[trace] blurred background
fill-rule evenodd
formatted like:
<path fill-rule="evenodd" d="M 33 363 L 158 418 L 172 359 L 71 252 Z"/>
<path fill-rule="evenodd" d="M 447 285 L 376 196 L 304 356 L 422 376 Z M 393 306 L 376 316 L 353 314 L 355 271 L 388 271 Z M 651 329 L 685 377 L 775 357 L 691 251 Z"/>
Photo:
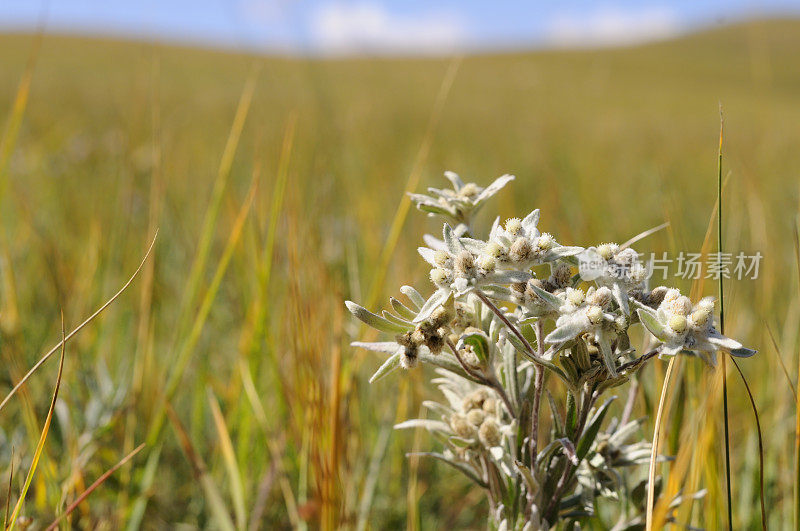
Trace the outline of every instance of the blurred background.
<path fill-rule="evenodd" d="M 146 446 L 79 505 L 68 520 L 76 528 L 387 528 L 482 527 L 486 508 L 481 494 L 445 465 L 404 456 L 436 444 L 424 433 L 391 431 L 393 423 L 420 414 L 422 400 L 433 394 L 426 368 L 368 386 L 367 379 L 383 360 L 348 346 L 365 333 L 345 311 L 343 299 L 357 300 L 375 312 L 405 283 L 429 293 L 426 268 L 415 252 L 424 232 L 438 232 L 438 224 L 410 208 L 404 192 L 444 185 L 443 170 L 484 185 L 505 172 L 518 176 L 482 213 L 486 229 L 493 219 L 542 210 L 541 226 L 561 241 L 586 246 L 605 241 L 621 241 L 668 220 L 671 226 L 638 244 L 641 252 L 701 252 L 715 211 L 720 103 L 724 111 L 724 249 L 764 254 L 758 279 L 726 280 L 726 331 L 761 352 L 740 364 L 755 395 L 764 436 L 765 497 L 772 529 L 791 528 L 800 292 L 796 248 L 800 192 L 800 5 L 797 1 L 617 2 L 424 2 L 158 1 L 3 0 L 0 7 L 0 386 L 3 397 L 61 336 L 61 311 L 68 333 L 113 295 L 135 271 L 157 229 L 154 251 L 131 286 L 104 313 L 69 341 L 55 414 L 21 514 L 42 528 L 141 442 Z M 724 524 L 721 372 L 684 360 L 665 417 L 666 490 L 708 488 L 707 497 L 680 507 L 680 520 L 715 530 Z M 0 412 L 0 485 L 0 502 L 15 507 L 47 416 L 59 365 L 55 355 Z M 759 525 L 759 457 L 754 418 L 741 381 L 729 365 L 735 529 Z M 657 361 L 643 371 L 639 414 L 652 416 L 666 365 Z M 716 283 L 672 278 L 667 281 L 698 295 L 716 295 Z"/>

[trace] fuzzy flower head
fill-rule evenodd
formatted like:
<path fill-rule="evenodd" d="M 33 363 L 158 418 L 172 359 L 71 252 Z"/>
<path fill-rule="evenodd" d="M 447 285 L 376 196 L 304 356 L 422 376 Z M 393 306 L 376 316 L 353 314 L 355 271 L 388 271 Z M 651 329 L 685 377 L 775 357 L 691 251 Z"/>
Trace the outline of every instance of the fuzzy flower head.
<path fill-rule="evenodd" d="M 607 369 L 612 376 L 616 376 L 616 358 L 611 345 L 613 339 L 619 327 L 618 322 L 618 316 L 609 312 L 612 294 L 610 289 L 604 286 L 599 288 L 590 287 L 586 293 L 579 289 L 567 288 L 560 296 L 563 302 L 558 311 L 559 315 L 556 321 L 556 328 L 545 339 L 546 343 L 555 344 L 568 342 L 583 334 L 589 333 L 597 344 L 601 352 Z"/>
<path fill-rule="evenodd" d="M 617 243 L 605 243 L 594 247 L 590 247 L 579 255 L 580 275 L 584 281 L 593 281 L 599 286 L 605 286 L 611 289 L 613 296 L 620 308 L 627 316 L 630 312 L 628 299 L 630 294 L 642 292 L 646 288 L 647 268 L 639 261 L 639 254 L 631 248 L 621 248 Z"/>
<path fill-rule="evenodd" d="M 743 347 L 741 343 L 723 335 L 714 328 L 713 312 L 715 300 L 713 297 L 706 297 L 694 304 L 676 289 L 668 289 L 662 301 L 655 311 L 642 306 L 637 312 L 642 323 L 662 344 L 660 350 L 661 354 L 674 355 L 682 351 L 687 351 L 699 355 L 713 365 L 715 358 L 716 351 L 726 352 L 738 357 L 749 357 L 757 351 Z"/>
<path fill-rule="evenodd" d="M 478 252 L 483 242 L 467 238 L 460 238 L 449 225 L 444 224 L 442 248 L 433 249 L 428 247 L 418 247 L 419 254 L 431 265 L 430 280 L 438 289 L 425 305 L 417 318 L 417 322 L 426 319 L 429 315 L 428 311 L 433 311 L 451 294 L 458 298 L 477 288 L 485 286 L 502 286 L 526 281 L 532 277 L 528 271 L 504 270 L 497 270 L 497 263 L 492 257 Z"/>
<path fill-rule="evenodd" d="M 484 188 L 474 183 L 464 183 L 458 175 L 452 172 L 445 172 L 445 177 L 452 183 L 453 189 L 446 189 L 428 188 L 429 195 L 409 193 L 409 196 L 418 209 L 431 215 L 441 215 L 452 219 L 457 224 L 468 224 L 471 216 L 490 198 L 498 192 L 515 177 L 511 175 L 503 175 L 488 186 Z"/>
<path fill-rule="evenodd" d="M 488 241 L 483 245 L 481 250 L 483 255 L 494 260 L 498 267 L 505 269 L 526 269 L 539 264 L 550 262 L 580 253 L 583 249 L 579 247 L 568 247 L 560 245 L 550 233 L 540 233 L 537 227 L 540 211 L 536 209 L 523 219 L 511 218 L 501 225 L 498 218 L 492 227 Z"/>

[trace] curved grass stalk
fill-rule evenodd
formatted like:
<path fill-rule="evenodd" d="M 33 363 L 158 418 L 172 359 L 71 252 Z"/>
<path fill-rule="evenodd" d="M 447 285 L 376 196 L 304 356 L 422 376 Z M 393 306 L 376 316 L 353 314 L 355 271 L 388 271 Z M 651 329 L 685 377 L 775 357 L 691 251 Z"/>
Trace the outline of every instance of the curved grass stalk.
<path fill-rule="evenodd" d="M 71 332 L 63 337 L 61 341 L 57 344 L 38 361 L 12 389 L 0 404 L 0 412 L 5 407 L 10 400 L 18 391 L 32 376 L 58 349 L 63 347 L 65 343 L 99 315 L 126 290 L 140 272 L 149 256 L 153 248 L 158 234 L 157 230 L 141 262 L 133 274 L 125 284 L 118 291 L 90 316 Z"/>
<path fill-rule="evenodd" d="M 653 433 L 651 456 L 649 465 L 647 494 L 646 517 L 646 531 L 653 531 L 653 518 L 655 487 L 655 471 L 660 442 L 660 430 L 663 412 L 666 400 L 667 391 L 670 384 L 673 370 L 677 357 L 671 357 L 666 372 L 655 420 L 654 435 Z"/>

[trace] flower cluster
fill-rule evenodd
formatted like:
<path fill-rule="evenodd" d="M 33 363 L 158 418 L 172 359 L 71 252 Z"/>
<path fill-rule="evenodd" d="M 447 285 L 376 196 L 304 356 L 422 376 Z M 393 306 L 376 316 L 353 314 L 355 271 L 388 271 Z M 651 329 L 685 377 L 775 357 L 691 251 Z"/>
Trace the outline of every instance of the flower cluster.
<path fill-rule="evenodd" d="M 600 400 L 608 390 L 628 382 L 647 361 L 658 355 L 694 354 L 713 364 L 718 352 L 746 358 L 756 352 L 719 333 L 714 324 L 714 299 L 708 296 L 695 303 L 675 289 L 661 286 L 649 290 L 644 266 L 630 247 L 609 242 L 587 248 L 561 245 L 552 234 L 540 231 L 538 209 L 521 219 L 496 220 L 484 240 L 478 238 L 472 225 L 472 214 L 514 177 L 505 175 L 486 188 L 463 182 L 456 174 L 448 173 L 453 190 L 429 189 L 431 196 L 411 194 L 419 209 L 445 218 L 441 240 L 426 235 L 419 253 L 430 266 L 431 295 L 426 298 L 416 289 L 405 285 L 400 289 L 406 300 L 390 299 L 391 308 L 378 315 L 348 300 L 348 309 L 365 324 L 391 335 L 391 341 L 352 344 L 389 355 L 370 381 L 375 381 L 401 369 L 411 369 L 421 363 L 436 366 L 436 383 L 446 401 L 423 403 L 436 418 L 410 420 L 397 428 L 425 427 L 445 445 L 442 453 L 425 453 L 449 463 L 487 491 L 490 504 L 490 525 L 502 529 L 548 529 L 565 521 L 584 522 L 596 517 L 599 500 L 618 500 L 621 492 L 630 492 L 636 466 L 650 460 L 651 447 L 641 436 L 640 420 L 615 419 L 602 429 L 613 397 Z M 640 324 L 651 333 L 651 347 L 641 354 L 631 346 L 629 331 Z M 635 503 L 617 504 L 618 522 L 642 522 Z M 564 384 L 556 390 L 545 389 L 545 374 L 551 374 Z M 542 420 L 543 396 L 549 404 L 549 423 Z"/>

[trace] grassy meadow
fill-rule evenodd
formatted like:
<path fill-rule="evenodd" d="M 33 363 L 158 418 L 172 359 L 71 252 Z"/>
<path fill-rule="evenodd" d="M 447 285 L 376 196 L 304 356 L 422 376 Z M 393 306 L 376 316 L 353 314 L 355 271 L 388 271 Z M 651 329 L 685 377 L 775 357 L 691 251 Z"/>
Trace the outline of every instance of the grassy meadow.
<path fill-rule="evenodd" d="M 268 528 L 393 528 L 480 527 L 486 507 L 480 494 L 445 465 L 404 456 L 435 444 L 425 432 L 391 432 L 393 423 L 419 414 L 421 401 L 434 392 L 419 371 L 370 385 L 366 381 L 382 360 L 348 345 L 364 332 L 346 311 L 343 299 L 357 300 L 375 311 L 403 284 L 427 285 L 425 265 L 416 253 L 420 233 L 441 229 L 407 204 L 404 191 L 442 185 L 444 169 L 483 185 L 505 172 L 518 179 L 481 212 L 485 222 L 541 208 L 541 226 L 562 240 L 582 245 L 625 239 L 668 220 L 671 226 L 636 245 L 644 252 L 701 252 L 715 207 L 720 101 L 725 115 L 723 221 L 725 250 L 764 254 L 758 279 L 726 280 L 726 330 L 760 353 L 739 363 L 756 398 L 764 439 L 764 493 L 770 529 L 791 529 L 794 524 L 796 397 L 800 342 L 800 292 L 794 240 L 800 206 L 800 22 L 773 20 L 722 28 L 650 45 L 621 49 L 490 54 L 456 59 L 289 59 L 140 43 L 35 35 L 0 35 L 0 283 L 0 393 L 3 397 L 61 337 L 61 314 L 67 334 L 112 296 L 135 271 L 158 229 L 154 250 L 131 285 L 99 316 L 66 343 L 62 381 L 45 443 L 21 513 L 43 529 L 98 478 L 143 442 L 146 446 L 68 515 L 72 526 L 85 529 Z M 715 530 L 725 525 L 721 373 L 688 358 L 679 361 L 664 420 L 664 450 L 676 459 L 662 466 L 667 491 L 709 489 L 705 499 L 680 507 L 680 520 Z M 0 412 L 0 503 L 14 509 L 44 426 L 58 373 L 58 350 Z M 739 376 L 728 363 L 734 529 L 760 527 L 758 438 L 750 404 Z M 650 440 L 666 362 L 656 360 L 640 374 L 647 436 Z M 695 294 L 717 294 L 715 280 L 694 284 Z M 691 280 L 668 279 L 688 292 Z"/>

